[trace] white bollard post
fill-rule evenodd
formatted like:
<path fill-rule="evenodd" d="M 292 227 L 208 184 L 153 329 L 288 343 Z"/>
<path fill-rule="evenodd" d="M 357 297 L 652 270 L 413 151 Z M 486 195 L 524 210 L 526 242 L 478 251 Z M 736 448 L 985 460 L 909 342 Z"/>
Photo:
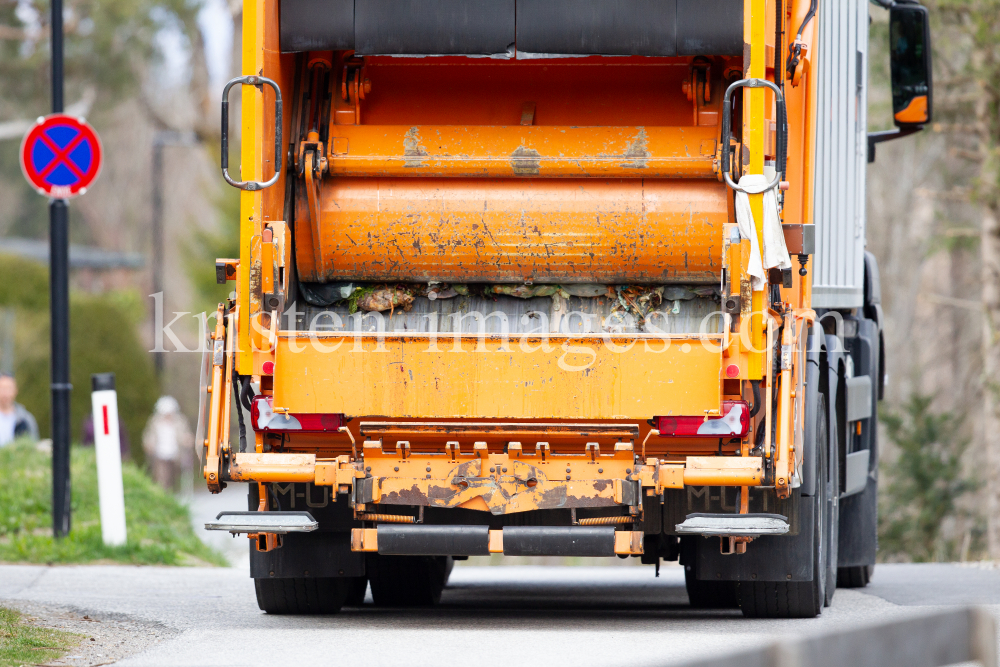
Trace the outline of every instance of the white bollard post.
<path fill-rule="evenodd" d="M 122 472 L 117 396 L 114 374 L 110 373 L 92 374 L 92 409 L 97 468 L 101 526 L 103 542 L 108 546 L 126 545 L 127 537 Z"/>

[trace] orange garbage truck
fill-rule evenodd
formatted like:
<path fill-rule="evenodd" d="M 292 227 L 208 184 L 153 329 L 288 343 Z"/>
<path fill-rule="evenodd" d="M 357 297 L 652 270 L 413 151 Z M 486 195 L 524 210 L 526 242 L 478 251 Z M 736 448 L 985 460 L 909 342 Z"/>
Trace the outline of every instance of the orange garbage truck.
<path fill-rule="evenodd" d="M 221 513 L 207 528 L 248 535 L 259 607 L 270 613 L 330 613 L 364 600 L 368 585 L 377 606 L 431 605 L 439 600 L 454 561 L 488 555 L 635 558 L 648 565 L 680 560 L 692 606 L 740 608 L 747 617 L 812 617 L 829 604 L 837 586 L 865 586 L 875 564 L 877 472 L 876 408 L 885 378 L 879 281 L 875 258 L 865 251 L 865 170 L 879 142 L 917 132 L 932 116 L 927 10 L 905 1 L 818 0 L 244 0 L 241 75 L 227 84 L 222 104 L 222 175 L 241 191 L 239 257 L 216 260 L 217 280 L 234 282 L 231 300 L 219 305 L 209 339 L 202 393 L 205 478 L 211 492 L 246 483 L 249 511 Z M 869 12 L 888 10 L 895 131 L 866 132 Z M 239 171 L 229 169 L 229 97 L 239 90 Z"/>

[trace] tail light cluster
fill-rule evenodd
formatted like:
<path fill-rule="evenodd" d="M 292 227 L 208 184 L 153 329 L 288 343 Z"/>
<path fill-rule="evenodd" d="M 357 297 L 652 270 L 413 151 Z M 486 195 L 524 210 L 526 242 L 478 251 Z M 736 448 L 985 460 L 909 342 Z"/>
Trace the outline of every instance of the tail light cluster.
<path fill-rule="evenodd" d="M 717 417 L 689 416 L 658 416 L 653 418 L 654 427 L 658 430 L 661 436 L 722 438 L 727 437 L 745 437 L 750 431 L 750 414 L 749 404 L 745 401 L 734 401 L 728 400 L 722 402 L 721 416 Z"/>
<path fill-rule="evenodd" d="M 254 398 L 251 408 L 251 421 L 254 431 L 274 433 L 296 432 L 303 433 L 315 433 L 338 432 L 345 422 L 344 415 L 335 413 L 274 413 L 273 408 L 273 396 L 260 395 Z"/>

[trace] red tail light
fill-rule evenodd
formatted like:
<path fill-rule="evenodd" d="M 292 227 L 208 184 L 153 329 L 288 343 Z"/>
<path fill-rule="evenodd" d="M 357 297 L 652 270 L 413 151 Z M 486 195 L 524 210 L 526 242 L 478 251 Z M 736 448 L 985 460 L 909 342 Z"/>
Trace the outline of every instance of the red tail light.
<path fill-rule="evenodd" d="M 750 425 L 749 404 L 745 401 L 722 401 L 721 417 L 681 416 L 658 416 L 653 419 L 656 428 L 662 436 L 687 437 L 709 437 L 714 438 L 737 437 L 744 437 L 749 433 Z"/>
<path fill-rule="evenodd" d="M 292 413 L 288 414 L 273 413 L 273 397 L 261 395 L 254 398 L 251 411 L 251 421 L 253 429 L 258 432 L 269 432 L 273 433 L 296 432 L 316 433 L 323 432 L 338 432 L 345 422 L 343 414 Z"/>

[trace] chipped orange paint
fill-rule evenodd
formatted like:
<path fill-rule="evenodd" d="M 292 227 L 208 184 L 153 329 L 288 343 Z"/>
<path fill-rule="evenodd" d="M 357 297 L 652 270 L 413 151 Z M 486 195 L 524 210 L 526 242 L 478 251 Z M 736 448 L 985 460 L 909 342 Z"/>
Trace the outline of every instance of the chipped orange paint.
<path fill-rule="evenodd" d="M 495 514 L 505 514 L 535 510 L 578 507 L 613 507 L 622 505 L 622 489 L 635 465 L 632 443 L 622 443 L 611 453 L 588 456 L 553 456 L 544 450 L 524 451 L 514 442 L 507 453 L 488 453 L 484 446 L 457 452 L 450 449 L 452 456 L 410 455 L 407 448 L 397 443 L 395 449 L 388 449 L 378 440 L 364 443 L 365 465 L 372 478 L 372 503 L 382 504 L 477 509 Z"/>
<path fill-rule="evenodd" d="M 722 266 L 723 226 L 728 217 L 726 185 L 710 180 L 616 179 L 391 179 L 326 179 L 322 185 L 320 238 L 322 266 L 315 266 L 312 225 L 297 225 L 295 245 L 298 270 L 302 281 L 371 280 L 471 282 L 587 282 L 610 283 L 717 282 Z M 308 201 L 301 195 L 296 209 L 299 220 L 309 220 Z"/>
<path fill-rule="evenodd" d="M 333 176 L 372 177 L 446 176 L 451 177 L 510 177 L 519 176 L 574 177 L 717 178 L 718 165 L 715 159 L 718 128 L 714 127 L 592 127 L 556 126 L 534 127 L 506 126 L 495 127 L 331 125 L 329 164 Z"/>

